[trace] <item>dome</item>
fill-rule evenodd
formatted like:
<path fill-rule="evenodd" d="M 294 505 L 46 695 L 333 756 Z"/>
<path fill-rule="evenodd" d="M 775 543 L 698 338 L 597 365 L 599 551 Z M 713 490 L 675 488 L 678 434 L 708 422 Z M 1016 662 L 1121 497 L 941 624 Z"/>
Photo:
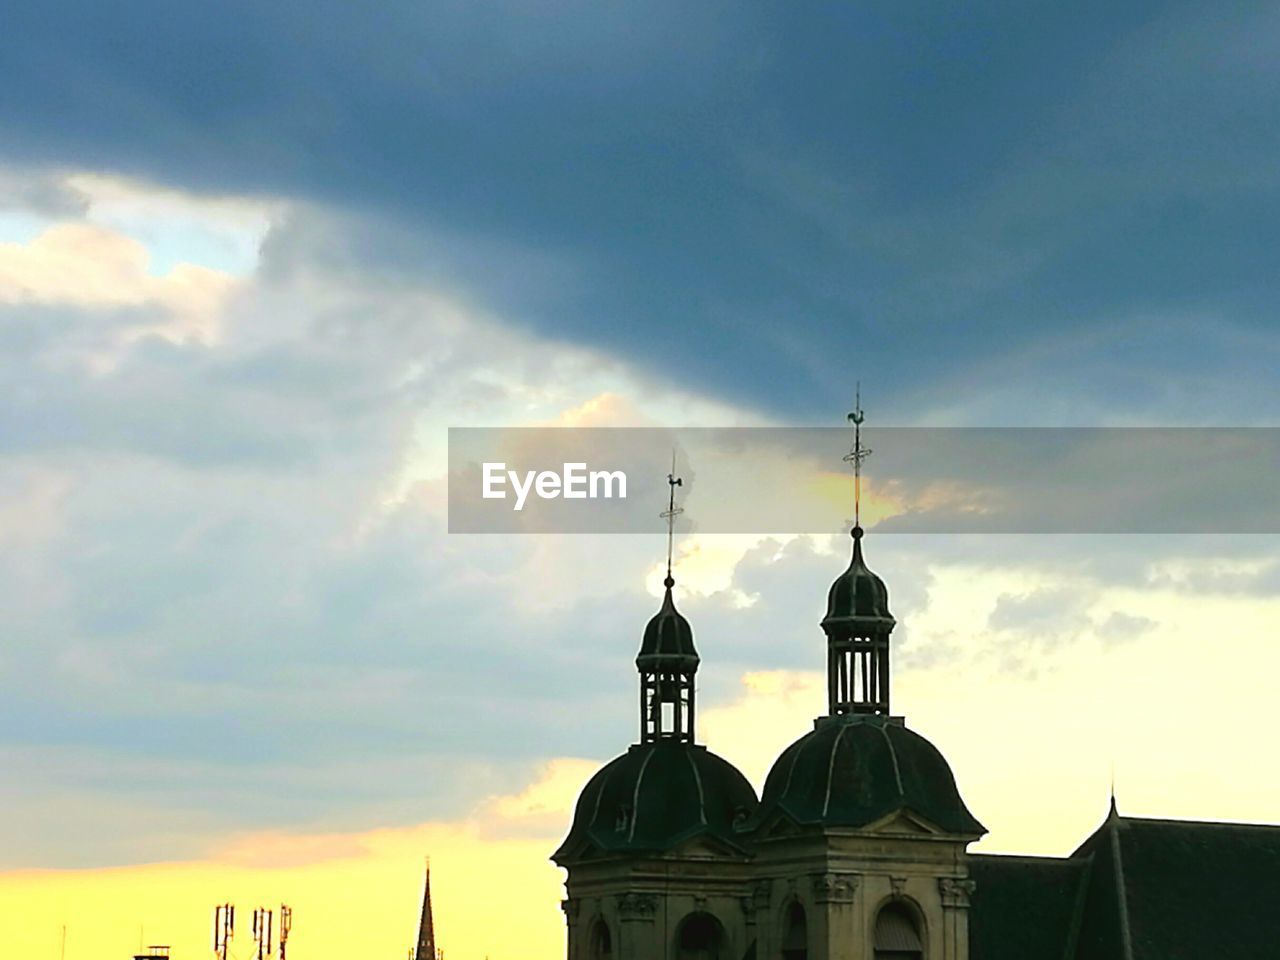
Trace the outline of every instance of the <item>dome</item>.
<path fill-rule="evenodd" d="M 603 767 L 587 783 L 578 800 L 571 829 L 552 859 L 559 863 L 583 858 L 584 847 L 595 846 L 592 855 L 619 853 L 661 853 L 702 832 L 741 847 L 740 832 L 759 809 L 754 788 L 734 766 L 701 746 L 667 739 L 631 746 L 628 751 Z"/>
<path fill-rule="evenodd" d="M 887 588 L 883 580 L 868 568 L 863 557 L 861 543 L 863 532 L 861 527 L 855 526 L 851 533 L 854 540 L 853 554 L 849 568 L 834 581 L 829 591 L 827 612 L 823 621 L 823 625 L 854 619 L 879 619 L 891 626 L 894 620 L 889 610 Z"/>
<path fill-rule="evenodd" d="M 692 629 L 686 618 L 676 609 L 672 594 L 673 580 L 669 575 L 664 582 L 665 596 L 659 612 L 652 617 L 645 628 L 641 648 L 636 661 L 638 666 L 642 667 L 655 660 L 661 660 L 672 666 L 696 667 L 700 661 L 694 645 Z"/>
<path fill-rule="evenodd" d="M 799 823 L 856 828 L 868 825 L 898 811 L 908 811 L 949 833 L 978 836 L 987 832 L 963 804 L 947 761 L 931 743 L 896 720 L 873 714 L 844 714 L 818 719 L 814 730 L 788 747 L 776 761 L 767 778 L 761 803 L 762 819 L 779 809 Z"/>

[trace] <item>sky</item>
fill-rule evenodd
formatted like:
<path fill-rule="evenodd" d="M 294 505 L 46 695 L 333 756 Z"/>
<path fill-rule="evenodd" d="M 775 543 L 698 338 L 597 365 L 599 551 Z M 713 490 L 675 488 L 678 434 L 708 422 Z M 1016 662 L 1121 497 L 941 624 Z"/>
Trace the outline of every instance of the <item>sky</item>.
<path fill-rule="evenodd" d="M 424 856 L 431 855 L 438 936 L 450 959 L 547 960 L 562 953 L 561 873 L 549 863 L 584 779 L 636 738 L 634 652 L 659 598 L 665 536 L 647 536 L 449 535 L 446 522 L 447 428 L 467 426 L 839 426 L 860 379 L 870 441 L 881 426 L 1276 426 L 1280 226 L 1280 17 L 1274 5 L 977 3 L 954 9 L 896 4 L 378 4 L 87 5 L 70 1 L 0 11 L 0 617 L 0 957 L 64 956 L 119 960 L 144 941 L 173 944 L 175 960 L 204 956 L 213 904 L 293 905 L 297 960 L 402 955 L 414 938 Z M 895 616 L 895 706 L 948 756 L 989 850 L 1066 854 L 1102 817 L 1113 780 L 1125 813 L 1280 822 L 1280 771 L 1256 762 L 1258 735 L 1276 727 L 1280 569 L 1275 536 L 879 535 L 871 530 L 867 558 L 888 583 Z M 700 644 L 699 737 L 760 785 L 772 759 L 823 710 L 821 612 L 847 540 L 777 535 L 687 536 L 676 545 L 679 599 Z"/>

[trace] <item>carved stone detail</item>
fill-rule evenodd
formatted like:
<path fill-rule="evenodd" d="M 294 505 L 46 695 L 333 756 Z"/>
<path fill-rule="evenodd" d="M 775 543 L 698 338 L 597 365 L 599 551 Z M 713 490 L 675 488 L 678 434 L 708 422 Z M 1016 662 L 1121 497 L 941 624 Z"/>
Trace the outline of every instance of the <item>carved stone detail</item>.
<path fill-rule="evenodd" d="M 619 895 L 617 899 L 619 917 L 624 921 L 652 921 L 658 908 L 658 898 L 655 894 L 630 892 Z"/>
<path fill-rule="evenodd" d="M 757 880 L 751 885 L 746 894 L 738 897 L 738 901 L 748 924 L 755 924 L 757 912 L 767 908 L 770 900 L 771 882 L 767 880 Z"/>
<path fill-rule="evenodd" d="M 895 897 L 902 897 L 905 889 L 907 878 L 903 876 L 890 876 L 890 883 Z"/>
<path fill-rule="evenodd" d="M 567 922 L 572 923 L 577 920 L 580 910 L 580 901 L 576 899 L 571 898 L 562 900 L 561 907 L 566 917 Z"/>
<path fill-rule="evenodd" d="M 757 906 L 761 908 L 767 908 L 770 904 L 773 883 L 769 880 L 759 880 L 754 883 L 751 894 L 752 898 Z"/>
<path fill-rule="evenodd" d="M 842 902 L 851 902 L 854 898 L 860 878 L 855 874 L 835 873 L 816 874 L 812 878 L 812 886 L 814 898 L 817 903 Z"/>
<path fill-rule="evenodd" d="M 939 878 L 939 885 L 942 901 L 944 907 L 968 908 L 970 904 L 970 898 L 976 887 L 976 882 L 970 879 L 959 879 L 947 877 Z"/>
<path fill-rule="evenodd" d="M 768 908 L 770 900 L 771 882 L 767 880 L 756 880 L 745 895 L 739 896 L 738 901 L 748 924 L 755 924 L 757 912 Z"/>

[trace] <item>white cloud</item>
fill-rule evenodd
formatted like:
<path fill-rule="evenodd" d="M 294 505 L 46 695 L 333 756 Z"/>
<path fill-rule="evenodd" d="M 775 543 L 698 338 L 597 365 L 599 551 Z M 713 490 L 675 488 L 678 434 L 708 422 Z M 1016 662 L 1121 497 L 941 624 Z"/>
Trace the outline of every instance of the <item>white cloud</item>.
<path fill-rule="evenodd" d="M 179 263 L 161 277 L 148 273 L 149 254 L 145 246 L 134 239 L 97 226 L 79 223 L 51 226 L 29 242 L 0 244 L 0 306 L 53 305 L 108 311 L 114 308 L 133 308 L 133 318 L 104 337 L 102 347 L 85 358 L 98 370 L 114 365 L 124 344 L 152 334 L 177 344 L 217 342 L 223 331 L 226 307 L 237 282 L 229 275 L 194 264 Z"/>

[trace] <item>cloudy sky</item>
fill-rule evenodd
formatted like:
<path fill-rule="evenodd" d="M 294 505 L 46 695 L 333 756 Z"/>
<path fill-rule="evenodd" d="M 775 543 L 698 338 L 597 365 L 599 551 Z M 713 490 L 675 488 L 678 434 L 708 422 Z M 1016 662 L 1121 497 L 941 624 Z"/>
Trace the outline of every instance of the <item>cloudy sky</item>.
<path fill-rule="evenodd" d="M 67 960 L 124 958 L 140 939 L 173 944 L 179 960 L 203 955 L 213 903 L 294 904 L 298 956 L 334 960 L 359 949 L 397 958 L 412 941 L 423 854 L 433 855 L 439 933 L 450 957 L 549 960 L 561 950 L 560 874 L 547 863 L 585 776 L 635 738 L 633 654 L 657 593 L 664 537 L 446 534 L 446 428 L 462 426 L 763 426 L 839 424 L 860 378 L 870 426 L 1276 426 L 1280 359 L 1280 14 L 1266 4 L 971 4 L 955 11 L 898 4 L 384 4 L 278 3 L 5 6 L 0 44 L 0 915 L 0 956 L 53 956 L 67 925 Z M 1275 536 L 927 536 L 871 533 L 866 544 L 899 616 L 895 705 L 946 753 L 993 850 L 1066 853 L 1102 815 L 1113 771 L 1123 810 L 1138 814 L 1280 821 L 1280 773 L 1256 763 L 1255 741 L 1280 720 L 1266 680 L 1279 669 L 1280 573 Z M 760 784 L 772 758 L 822 710 L 820 613 L 848 541 L 779 535 L 686 538 L 679 546 L 680 601 L 699 637 L 702 738 Z"/>

